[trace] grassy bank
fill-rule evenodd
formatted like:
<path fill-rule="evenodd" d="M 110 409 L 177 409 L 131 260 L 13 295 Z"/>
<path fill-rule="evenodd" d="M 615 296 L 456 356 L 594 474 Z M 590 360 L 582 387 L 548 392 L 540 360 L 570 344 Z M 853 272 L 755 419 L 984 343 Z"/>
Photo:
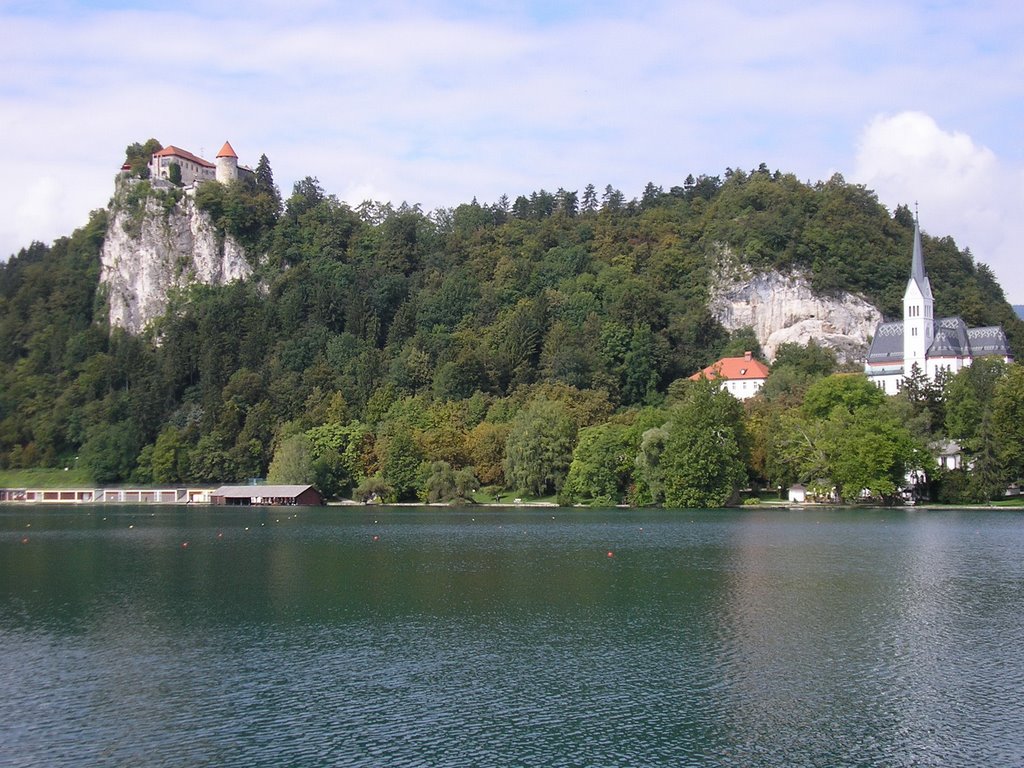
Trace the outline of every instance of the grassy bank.
<path fill-rule="evenodd" d="M 34 468 L 32 469 L 12 469 L 0 470 L 0 487 L 13 488 L 50 488 L 73 487 L 88 487 L 94 484 L 86 471 L 81 469 Z"/>

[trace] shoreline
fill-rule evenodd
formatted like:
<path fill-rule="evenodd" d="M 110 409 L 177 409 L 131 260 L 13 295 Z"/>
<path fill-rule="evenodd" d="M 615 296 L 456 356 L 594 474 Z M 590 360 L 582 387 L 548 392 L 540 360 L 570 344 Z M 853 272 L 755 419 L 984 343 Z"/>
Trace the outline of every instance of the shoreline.
<path fill-rule="evenodd" d="M 0 506 L 21 507 L 72 507 L 95 506 L 124 507 L 129 506 L 249 509 L 273 508 L 306 509 L 326 508 L 397 509 L 419 508 L 458 509 L 562 509 L 566 510 L 615 509 L 624 511 L 661 510 L 670 509 L 663 507 L 635 507 L 621 504 L 598 507 L 582 504 L 563 507 L 552 501 L 466 502 L 457 503 L 441 502 L 416 502 L 366 503 L 349 500 L 326 501 L 321 505 L 282 505 L 260 504 L 223 506 L 210 501 L 189 498 L 161 496 L 161 489 L 142 489 L 148 497 L 124 498 L 81 498 L 81 489 L 67 488 L 62 489 L 27 489 L 27 492 L 45 493 L 45 497 L 15 498 L 0 496 Z M 752 512 L 763 511 L 842 510 L 859 509 L 867 511 L 1024 511 L 1024 505 L 974 504 L 921 504 L 896 506 L 820 503 L 795 503 L 780 501 L 769 501 L 758 504 L 742 505 L 719 508 L 723 510 Z"/>

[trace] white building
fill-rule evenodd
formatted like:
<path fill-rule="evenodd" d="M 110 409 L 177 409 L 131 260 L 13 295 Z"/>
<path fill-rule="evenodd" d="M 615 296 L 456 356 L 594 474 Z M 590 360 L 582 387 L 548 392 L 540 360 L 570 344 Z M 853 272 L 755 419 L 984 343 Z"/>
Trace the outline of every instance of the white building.
<path fill-rule="evenodd" d="M 865 375 L 888 394 L 895 394 L 915 366 L 930 380 L 934 381 L 940 371 L 956 373 L 980 357 L 995 356 L 1009 362 L 1013 360 L 1004 331 L 1000 326 L 968 328 L 961 317 L 934 318 L 934 301 L 929 281 L 924 267 L 919 224 L 915 218 L 915 226 L 911 273 L 903 299 L 903 320 L 882 323 L 878 326 L 865 362 Z"/>
<path fill-rule="evenodd" d="M 238 157 L 229 142 L 226 141 L 216 156 L 216 163 L 210 162 L 174 145 L 170 145 L 154 153 L 149 164 L 150 178 L 169 181 L 171 165 L 177 165 L 181 173 L 181 186 L 189 187 L 201 182 L 215 180 L 224 185 L 239 179 L 242 175 L 253 176 L 253 170 L 238 164 Z"/>
<path fill-rule="evenodd" d="M 186 187 L 202 181 L 214 180 L 216 169 L 214 164 L 176 146 L 170 145 L 153 154 L 149 165 L 150 177 L 154 179 L 169 180 L 171 165 L 177 165 L 181 173 L 181 184 Z"/>
<path fill-rule="evenodd" d="M 752 357 L 752 353 L 748 350 L 743 357 L 732 357 L 722 358 L 689 378 L 692 380 L 704 379 L 721 382 L 721 387 L 740 400 L 748 399 L 758 393 L 763 386 L 769 374 L 767 366 Z"/>

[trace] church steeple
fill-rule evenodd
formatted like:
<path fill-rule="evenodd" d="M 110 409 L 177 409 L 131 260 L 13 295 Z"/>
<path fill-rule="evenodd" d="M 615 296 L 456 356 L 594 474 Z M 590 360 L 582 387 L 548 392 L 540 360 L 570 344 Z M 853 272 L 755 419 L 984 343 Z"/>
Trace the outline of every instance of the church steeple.
<path fill-rule="evenodd" d="M 913 250 L 911 272 L 911 281 L 916 283 L 923 296 L 930 300 L 932 299 L 932 295 L 929 281 L 925 269 L 923 260 L 919 222 L 916 210 L 915 211 L 915 224 Z"/>
<path fill-rule="evenodd" d="M 929 376 L 927 357 L 934 338 L 933 296 L 924 265 L 919 221 L 915 210 L 915 223 L 911 273 L 903 299 L 904 309 L 903 334 L 904 360 L 903 359 L 904 375 L 909 375 L 916 364 L 921 372 Z"/>

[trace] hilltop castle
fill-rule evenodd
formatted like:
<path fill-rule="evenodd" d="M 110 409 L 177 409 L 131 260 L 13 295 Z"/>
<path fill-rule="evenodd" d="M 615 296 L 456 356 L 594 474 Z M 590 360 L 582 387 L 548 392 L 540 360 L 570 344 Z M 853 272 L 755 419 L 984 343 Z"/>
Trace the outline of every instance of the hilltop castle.
<path fill-rule="evenodd" d="M 154 153 L 149 164 L 150 179 L 169 180 L 171 165 L 177 165 L 181 173 L 181 184 L 187 188 L 201 182 L 213 180 L 223 184 L 238 180 L 241 176 L 252 173 L 251 169 L 238 166 L 238 156 L 227 140 L 216 156 L 216 163 L 212 163 L 179 147 L 170 145 Z"/>
<path fill-rule="evenodd" d="M 924 265 L 919 224 L 915 215 L 915 225 L 911 272 L 903 300 L 903 321 L 882 322 L 876 329 L 866 360 L 864 370 L 868 378 L 888 394 L 895 394 L 915 366 L 932 382 L 941 370 L 954 375 L 980 357 L 998 357 L 1009 363 L 1013 359 L 1005 333 L 1000 326 L 969 328 L 961 317 L 933 318 L 934 300 Z"/>

